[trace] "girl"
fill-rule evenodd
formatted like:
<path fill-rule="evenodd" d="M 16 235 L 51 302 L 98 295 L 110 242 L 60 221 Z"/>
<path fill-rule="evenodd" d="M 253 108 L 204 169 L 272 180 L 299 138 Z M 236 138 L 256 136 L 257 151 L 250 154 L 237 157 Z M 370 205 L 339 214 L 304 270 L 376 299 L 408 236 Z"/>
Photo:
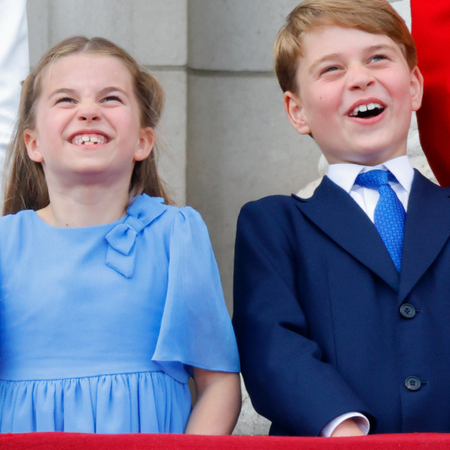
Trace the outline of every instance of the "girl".
<path fill-rule="evenodd" d="M 152 76 L 144 72 L 125 51 L 105 39 L 76 37 L 61 42 L 46 54 L 23 83 L 18 124 L 10 155 L 10 174 L 0 226 L 0 333 L 0 426 L 2 432 L 59 431 L 110 433 L 149 432 L 183 432 L 201 434 L 223 434 L 232 432 L 240 409 L 239 366 L 234 336 L 222 296 L 219 276 L 205 225 L 198 214 L 190 208 L 173 208 L 157 173 L 154 152 L 154 131 L 163 106 L 163 89 Z M 193 375 L 198 398 L 192 411 L 187 381 Z"/>

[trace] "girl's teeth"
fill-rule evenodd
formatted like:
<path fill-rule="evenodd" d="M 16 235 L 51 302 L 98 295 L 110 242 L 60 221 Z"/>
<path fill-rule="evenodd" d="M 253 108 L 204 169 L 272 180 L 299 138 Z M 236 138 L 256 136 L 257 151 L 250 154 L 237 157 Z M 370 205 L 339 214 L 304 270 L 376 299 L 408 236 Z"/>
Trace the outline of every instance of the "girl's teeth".
<path fill-rule="evenodd" d="M 76 145 L 85 145 L 102 144 L 106 143 L 106 139 L 104 136 L 98 135 L 93 136 L 87 135 L 77 135 L 72 141 L 72 143 Z"/>

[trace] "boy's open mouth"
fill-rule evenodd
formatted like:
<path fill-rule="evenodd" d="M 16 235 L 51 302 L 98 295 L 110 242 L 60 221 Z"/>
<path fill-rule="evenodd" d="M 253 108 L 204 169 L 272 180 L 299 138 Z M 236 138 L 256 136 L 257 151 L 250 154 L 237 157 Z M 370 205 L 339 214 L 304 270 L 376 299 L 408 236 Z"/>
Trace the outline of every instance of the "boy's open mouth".
<path fill-rule="evenodd" d="M 358 106 L 354 108 L 354 110 L 350 112 L 349 116 L 351 117 L 364 118 L 362 119 L 375 117 L 382 113 L 385 108 L 381 105 L 377 103 L 370 103 L 366 105 L 364 104 Z"/>

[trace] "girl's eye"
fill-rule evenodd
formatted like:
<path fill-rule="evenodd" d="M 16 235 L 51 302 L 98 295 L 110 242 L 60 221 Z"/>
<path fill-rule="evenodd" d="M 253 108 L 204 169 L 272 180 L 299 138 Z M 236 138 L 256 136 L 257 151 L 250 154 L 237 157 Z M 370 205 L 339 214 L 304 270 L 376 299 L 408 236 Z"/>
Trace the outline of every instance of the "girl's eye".
<path fill-rule="evenodd" d="M 104 98 L 101 102 L 103 103 L 105 102 L 109 102 L 114 101 L 121 102 L 121 99 L 117 96 L 111 95 L 113 96 L 108 96 Z"/>
<path fill-rule="evenodd" d="M 56 104 L 63 103 L 75 103 L 75 100 L 69 97 L 62 97 L 64 98 L 60 98 L 56 100 Z"/>

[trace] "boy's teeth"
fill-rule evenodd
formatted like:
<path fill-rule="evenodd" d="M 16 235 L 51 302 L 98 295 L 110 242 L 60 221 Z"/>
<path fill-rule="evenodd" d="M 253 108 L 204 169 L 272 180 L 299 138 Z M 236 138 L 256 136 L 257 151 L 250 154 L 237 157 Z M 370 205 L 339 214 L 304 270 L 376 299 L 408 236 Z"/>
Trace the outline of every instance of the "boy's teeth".
<path fill-rule="evenodd" d="M 350 116 L 354 117 L 358 115 L 359 112 L 365 112 L 369 110 L 370 111 L 376 109 L 383 109 L 382 105 L 381 105 L 377 103 L 370 103 L 366 105 L 364 104 L 357 106 L 350 114 Z"/>
<path fill-rule="evenodd" d="M 85 145 L 102 144 L 106 143 L 106 139 L 104 136 L 100 135 L 78 135 L 73 138 L 72 143 L 76 145 Z"/>

